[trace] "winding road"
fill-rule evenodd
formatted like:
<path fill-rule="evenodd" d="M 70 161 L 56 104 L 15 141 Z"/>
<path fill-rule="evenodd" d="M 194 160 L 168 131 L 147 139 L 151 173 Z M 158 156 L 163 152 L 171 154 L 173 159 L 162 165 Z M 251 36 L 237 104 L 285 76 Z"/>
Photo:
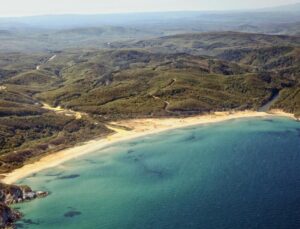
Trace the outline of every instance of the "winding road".
<path fill-rule="evenodd" d="M 74 111 L 70 109 L 65 109 L 59 106 L 57 107 L 53 107 L 45 103 L 42 103 L 43 106 L 41 107 L 44 109 L 50 110 L 55 112 L 59 114 L 63 114 L 67 116 L 73 116 L 77 119 L 81 119 L 83 116 L 87 115 L 86 113 Z"/>
<path fill-rule="evenodd" d="M 165 104 L 163 109 L 168 113 L 175 113 L 171 111 L 167 108 L 171 105 L 170 104 L 168 101 L 164 100 L 163 100 L 159 97 L 155 96 L 151 94 L 149 94 L 150 96 L 156 100 L 160 100 L 164 102 L 164 104 Z M 174 79 L 171 79 L 173 80 L 162 89 L 164 89 L 173 85 L 176 81 L 175 77 Z"/>
<path fill-rule="evenodd" d="M 57 56 L 58 55 L 53 55 L 53 56 L 48 59 L 48 60 L 41 64 L 45 64 L 54 60 Z M 40 70 L 41 69 L 41 65 L 37 65 L 36 68 L 36 70 Z"/>

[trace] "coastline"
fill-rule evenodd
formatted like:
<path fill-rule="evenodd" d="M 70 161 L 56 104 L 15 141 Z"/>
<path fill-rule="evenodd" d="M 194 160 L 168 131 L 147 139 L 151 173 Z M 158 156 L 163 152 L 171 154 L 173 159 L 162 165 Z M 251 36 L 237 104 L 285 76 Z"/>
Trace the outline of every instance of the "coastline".
<path fill-rule="evenodd" d="M 57 166 L 67 161 L 104 148 L 112 144 L 137 138 L 170 130 L 175 129 L 198 125 L 202 125 L 226 121 L 234 119 L 262 117 L 285 117 L 297 120 L 293 114 L 286 113 L 280 110 L 271 110 L 270 113 L 253 111 L 221 112 L 217 112 L 205 115 L 200 115 L 192 117 L 180 118 L 156 118 L 136 119 L 113 122 L 109 123 L 114 126 L 107 125 L 108 128 L 115 131 L 115 133 L 104 138 L 89 141 L 77 146 L 73 147 L 47 155 L 32 163 L 24 165 L 24 166 L 6 174 L 0 174 L 4 177 L 0 181 L 7 184 L 12 184 L 25 177 L 43 170 Z M 123 126 L 131 129 L 130 131 L 115 127 L 116 125 Z"/>

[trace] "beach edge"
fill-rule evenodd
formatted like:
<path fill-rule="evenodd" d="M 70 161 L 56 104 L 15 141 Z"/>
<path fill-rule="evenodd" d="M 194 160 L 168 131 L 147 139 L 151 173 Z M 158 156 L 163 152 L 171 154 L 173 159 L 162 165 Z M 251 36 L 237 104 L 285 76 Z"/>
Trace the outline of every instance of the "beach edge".
<path fill-rule="evenodd" d="M 234 119 L 267 117 L 284 117 L 297 120 L 293 114 L 287 113 L 280 110 L 272 110 L 269 112 L 262 112 L 247 110 L 245 111 L 238 111 L 216 112 L 210 114 L 181 118 L 157 118 L 135 119 L 119 121 L 111 123 L 111 124 L 124 126 L 133 129 L 129 131 L 113 127 L 108 124 L 107 127 L 115 131 L 115 133 L 106 137 L 85 142 L 69 148 L 46 155 L 31 163 L 26 164 L 22 167 L 14 170 L 12 172 L 1 174 L 2 177 L 1 182 L 7 184 L 13 184 L 20 180 L 33 174 L 49 168 L 55 167 L 65 162 L 73 159 L 102 149 L 116 143 L 130 140 L 171 130 L 193 126 L 209 124 L 222 122 Z"/>

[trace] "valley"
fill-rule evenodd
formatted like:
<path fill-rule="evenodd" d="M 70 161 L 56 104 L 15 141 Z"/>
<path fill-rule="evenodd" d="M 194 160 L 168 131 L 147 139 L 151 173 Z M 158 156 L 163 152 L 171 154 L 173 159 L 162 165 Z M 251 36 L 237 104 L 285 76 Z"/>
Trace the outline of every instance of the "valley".
<path fill-rule="evenodd" d="M 212 228 L 265 228 L 276 224 L 288 228 L 299 223 L 297 211 L 298 164 L 299 140 L 300 101 L 300 3 L 280 7 L 256 8 L 257 3 L 247 10 L 236 10 L 188 11 L 103 13 L 99 14 L 60 14 L 63 0 L 50 15 L 42 15 L 42 10 L 47 9 L 46 4 L 36 15 L 29 13 L 20 16 L 0 16 L 0 228 L 99 228 L 142 228 L 198 228 L 202 226 Z M 44 202 L 23 203 L 50 194 Z M 68 5 L 68 9 L 76 6 L 80 0 Z M 40 6 L 29 7 L 24 0 L 24 9 Z M 37 191 L 31 191 L 26 182 Z M 83 7 L 93 3 L 84 2 Z"/>
<path fill-rule="evenodd" d="M 135 42 L 111 43 L 111 49 L 68 49 L 53 53 L 44 52 L 34 53 L 8 53 L 0 57 L 1 86 L 0 115 L 1 172 L 8 172 L 46 153 L 57 151 L 81 142 L 106 135 L 112 132 L 105 126 L 107 122 L 127 119 L 190 116 L 219 111 L 231 111 L 279 109 L 300 116 L 299 82 L 300 56 L 300 39 L 296 36 L 277 36 L 231 32 L 221 32 L 219 33 L 190 34 L 170 36 Z M 276 100 L 270 106 L 269 102 L 276 95 Z"/>

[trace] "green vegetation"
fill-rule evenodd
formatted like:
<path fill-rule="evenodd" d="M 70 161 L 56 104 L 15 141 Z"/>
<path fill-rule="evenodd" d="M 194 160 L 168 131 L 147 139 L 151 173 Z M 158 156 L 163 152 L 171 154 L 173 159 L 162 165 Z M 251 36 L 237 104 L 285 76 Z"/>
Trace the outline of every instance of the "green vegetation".
<path fill-rule="evenodd" d="M 31 158 L 38 157 L 50 151 L 56 151 L 83 141 L 108 134 L 110 131 L 102 124 L 91 119 L 83 118 L 79 120 L 74 117 L 69 117 L 65 115 L 56 113 L 43 109 L 38 101 L 34 99 L 34 95 L 38 91 L 29 89 L 25 83 L 25 87 L 10 85 L 0 91 L 0 167 L 0 173 L 7 172 L 18 167 L 22 166 L 25 162 Z"/>
<path fill-rule="evenodd" d="M 274 108 L 277 108 L 282 109 L 288 112 L 293 113 L 298 117 L 300 117 L 300 87 L 299 85 L 291 88 L 287 88 L 281 91 L 280 96 L 278 101 L 275 105 Z"/>
<path fill-rule="evenodd" d="M 28 161 L 49 152 L 56 151 L 89 139 L 109 134 L 110 130 L 105 127 L 106 121 L 129 118 L 174 116 L 185 116 L 215 111 L 252 109 L 257 110 L 280 91 L 280 97 L 273 107 L 300 115 L 299 76 L 300 64 L 300 37 L 284 36 L 276 36 L 230 32 L 220 33 L 185 34 L 140 41 L 120 42 L 111 43 L 109 48 L 99 49 L 94 46 L 89 48 L 63 49 L 54 52 L 4 53 L 0 58 L 0 172 L 6 172 L 21 166 Z M 42 103 L 58 106 L 86 113 L 81 119 L 44 109 Z M 68 34 L 78 33 L 69 29 Z M 94 29 L 86 32 L 94 33 Z"/>

